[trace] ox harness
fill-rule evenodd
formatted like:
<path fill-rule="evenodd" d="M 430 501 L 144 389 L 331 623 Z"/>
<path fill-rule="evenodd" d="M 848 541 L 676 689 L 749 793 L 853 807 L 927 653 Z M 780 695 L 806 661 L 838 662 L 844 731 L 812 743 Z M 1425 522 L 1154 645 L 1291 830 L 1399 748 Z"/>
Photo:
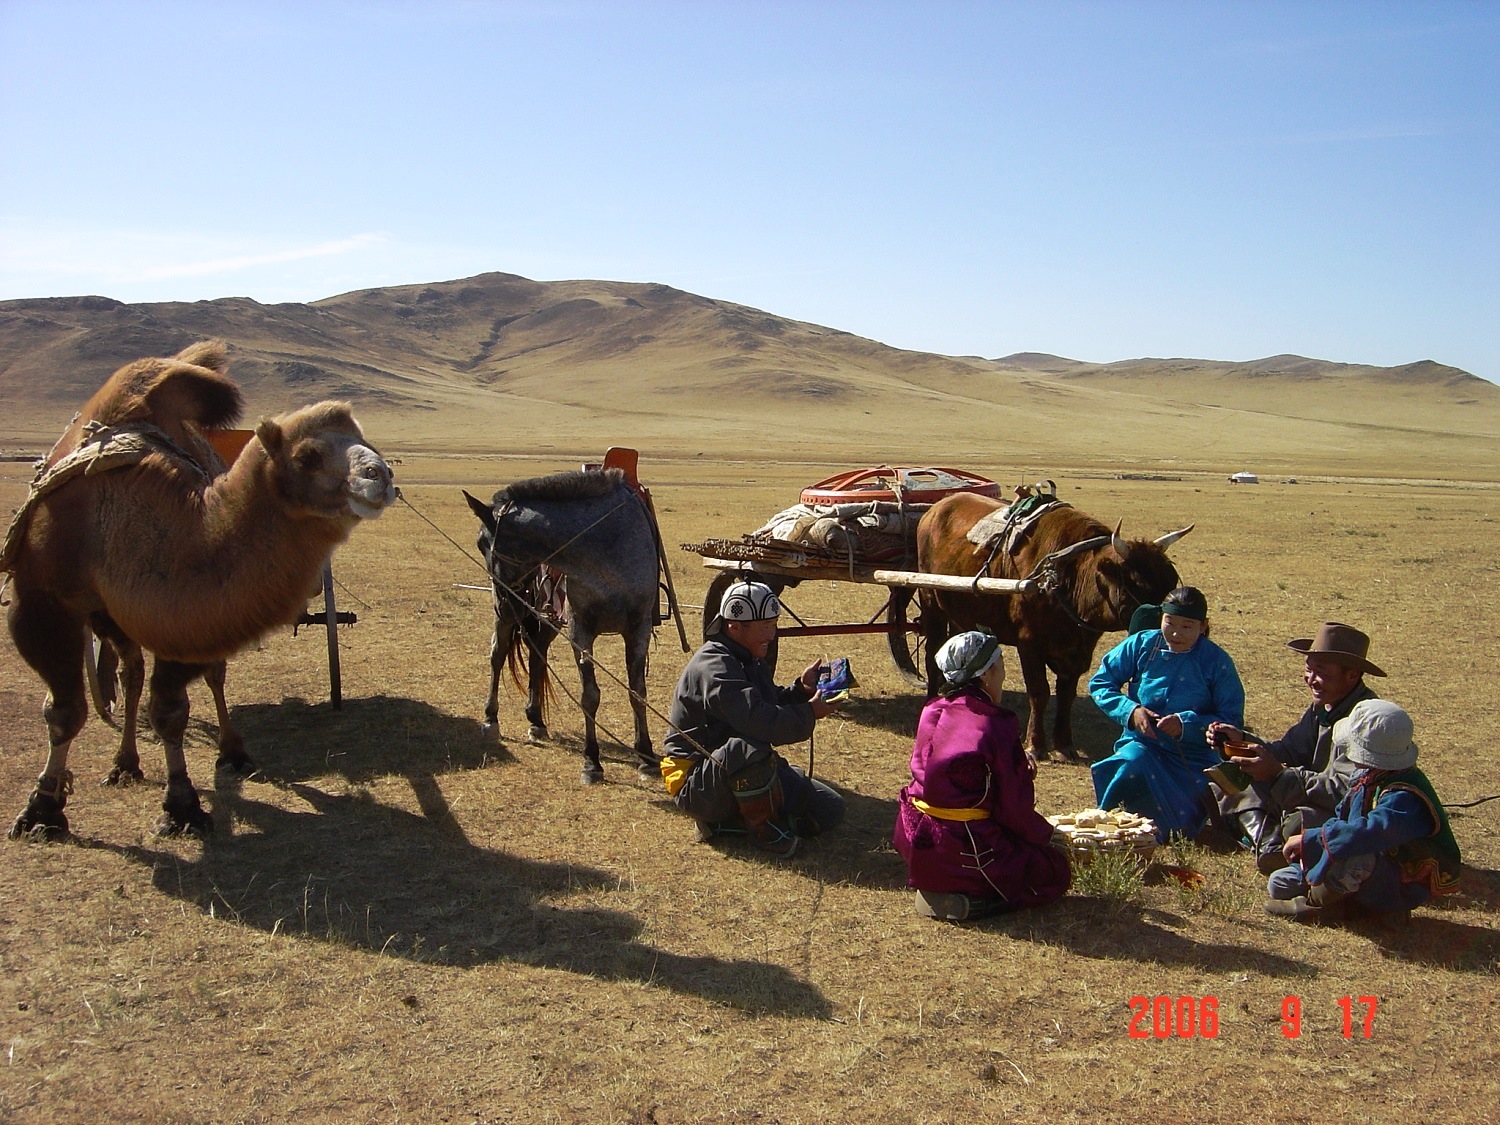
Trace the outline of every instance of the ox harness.
<path fill-rule="evenodd" d="M 1050 552 L 1037 562 L 1024 580 L 1035 581 L 1037 585 L 1076 626 L 1100 635 L 1109 630 L 1086 622 L 1077 612 L 1073 598 L 1069 596 L 1069 583 L 1059 564 L 1072 556 L 1110 544 L 1112 535 L 1101 535 L 1077 542 Z M 991 546 L 984 563 L 975 578 L 991 577 L 991 567 L 1005 545 L 1008 554 L 1013 554 L 1019 537 L 996 533 L 992 540 L 986 537 Z M 1034 513 L 1022 528 L 1023 532 L 1042 514 L 1056 507 L 1069 507 L 1065 502 L 1053 500 L 1032 509 Z M 1121 583 L 1125 593 L 1136 602 L 1131 611 L 1147 601 L 1127 575 Z M 1106 604 L 1123 620 L 1130 615 L 1107 599 Z"/>

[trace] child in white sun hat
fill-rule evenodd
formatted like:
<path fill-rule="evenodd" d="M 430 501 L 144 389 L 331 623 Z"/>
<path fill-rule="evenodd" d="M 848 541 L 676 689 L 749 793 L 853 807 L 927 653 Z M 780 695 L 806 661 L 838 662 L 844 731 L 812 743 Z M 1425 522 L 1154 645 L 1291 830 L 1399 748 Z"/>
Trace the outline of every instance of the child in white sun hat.
<path fill-rule="evenodd" d="M 1335 753 L 1342 752 L 1359 767 L 1348 794 L 1340 803 L 1332 820 L 1287 840 L 1283 853 L 1289 865 L 1271 875 L 1266 912 L 1300 921 L 1315 921 L 1352 906 L 1375 914 L 1400 915 L 1436 896 L 1456 891 L 1461 857 L 1442 805 L 1426 775 L 1415 765 L 1418 755 L 1413 722 L 1402 707 L 1375 698 L 1358 703 L 1348 715 L 1333 725 Z"/>

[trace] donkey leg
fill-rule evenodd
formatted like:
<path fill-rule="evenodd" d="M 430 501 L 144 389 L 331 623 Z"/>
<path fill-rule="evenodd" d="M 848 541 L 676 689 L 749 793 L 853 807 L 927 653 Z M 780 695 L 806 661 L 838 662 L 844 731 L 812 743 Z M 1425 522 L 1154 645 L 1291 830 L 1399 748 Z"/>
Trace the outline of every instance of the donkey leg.
<path fill-rule="evenodd" d="M 213 818 L 202 809 L 197 792 L 188 775 L 183 745 L 190 707 L 186 688 L 190 681 L 204 672 L 204 665 L 178 663 L 157 658 L 154 663 L 150 684 L 148 711 L 152 726 L 164 744 L 167 780 L 166 795 L 163 803 L 164 817 L 158 832 L 163 835 L 191 834 L 208 835 L 213 831 Z"/>
<path fill-rule="evenodd" d="M 604 773 L 600 759 L 596 725 L 597 712 L 601 696 L 594 667 L 592 648 L 596 635 L 590 630 L 578 627 L 576 617 L 570 635 L 581 683 L 580 699 L 585 721 L 584 763 L 580 778 L 580 784 L 591 785 L 603 780 Z"/>
<path fill-rule="evenodd" d="M 15 591 L 7 622 L 19 653 L 49 686 L 43 713 L 50 741 L 47 762 L 24 808 L 7 833 L 12 840 L 33 832 L 56 837 L 66 836 L 70 827 L 63 811 L 72 790 L 72 776 L 67 764 L 71 744 L 86 721 L 88 708 L 83 667 L 86 638 L 84 623 L 47 593 Z"/>
<path fill-rule="evenodd" d="M 547 740 L 549 736 L 546 720 L 546 698 L 550 687 L 549 678 L 548 651 L 556 633 L 553 627 L 533 614 L 524 623 L 523 634 L 528 653 L 528 697 L 525 713 L 528 723 L 528 740 L 534 743 Z"/>
<path fill-rule="evenodd" d="M 1018 644 L 1017 649 L 1028 697 L 1029 709 L 1025 739 L 1025 744 L 1038 762 L 1046 758 L 1046 741 L 1044 733 L 1044 718 L 1050 691 L 1048 680 L 1048 671 L 1042 656 L 1034 644 Z"/>
<path fill-rule="evenodd" d="M 137 743 L 139 707 L 144 687 L 144 657 L 139 646 L 122 638 L 116 638 L 105 646 L 116 652 L 124 694 L 124 711 L 121 727 L 121 740 L 112 767 L 103 784 L 114 786 L 144 780 L 144 775 L 140 766 Z"/>
<path fill-rule="evenodd" d="M 490 666 L 491 670 L 488 693 L 484 706 L 484 721 L 482 729 L 486 732 L 497 731 L 498 723 L 499 683 L 506 658 L 506 649 L 501 647 L 500 628 L 498 621 L 492 634 L 490 648 Z"/>
<path fill-rule="evenodd" d="M 225 693 L 227 666 L 223 661 L 208 666 L 204 672 L 204 679 L 210 690 L 215 704 L 218 727 L 216 769 L 227 769 L 239 775 L 254 771 L 255 764 L 245 751 L 243 739 L 230 720 Z"/>
<path fill-rule="evenodd" d="M 635 726 L 634 750 L 638 759 L 638 777 L 643 783 L 658 783 L 661 777 L 659 761 L 654 751 L 647 722 L 646 685 L 651 629 L 649 622 L 643 620 L 626 637 L 627 678 Z"/>

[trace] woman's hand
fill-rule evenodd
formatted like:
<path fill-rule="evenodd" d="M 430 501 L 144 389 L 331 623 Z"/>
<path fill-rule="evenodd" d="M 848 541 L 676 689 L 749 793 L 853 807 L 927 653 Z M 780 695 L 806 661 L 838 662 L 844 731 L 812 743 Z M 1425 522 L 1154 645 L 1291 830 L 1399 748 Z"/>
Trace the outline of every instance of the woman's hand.
<path fill-rule="evenodd" d="M 1303 837 L 1301 833 L 1286 839 L 1283 848 L 1283 854 L 1289 864 L 1295 864 L 1299 862 L 1303 851 Z"/>
<path fill-rule="evenodd" d="M 1030 778 L 1034 780 L 1037 774 L 1038 768 L 1038 762 L 1032 750 L 1029 747 L 1024 750 L 1024 757 L 1025 767 Z"/>
<path fill-rule="evenodd" d="M 1174 713 L 1159 718 L 1156 723 L 1157 732 L 1172 738 L 1177 738 L 1181 736 L 1183 728 L 1180 716 Z"/>
<path fill-rule="evenodd" d="M 1137 732 L 1149 737 L 1156 735 L 1158 715 L 1143 706 L 1137 706 L 1130 716 L 1129 726 Z"/>

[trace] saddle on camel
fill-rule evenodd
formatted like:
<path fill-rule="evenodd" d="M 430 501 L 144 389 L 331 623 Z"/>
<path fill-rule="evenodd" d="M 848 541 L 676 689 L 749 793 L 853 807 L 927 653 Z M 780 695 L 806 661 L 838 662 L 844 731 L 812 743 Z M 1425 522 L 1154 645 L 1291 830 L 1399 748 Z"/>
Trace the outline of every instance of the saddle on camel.
<path fill-rule="evenodd" d="M 90 629 L 126 651 L 138 646 L 154 655 L 147 712 L 165 748 L 166 772 L 163 832 L 209 832 L 213 826 L 188 775 L 182 745 L 189 709 L 186 686 L 211 666 L 300 616 L 329 556 L 361 520 L 378 516 L 396 497 L 390 467 L 364 439 L 347 403 L 323 402 L 263 421 L 233 464 L 225 467 L 204 435 L 237 421 L 243 405 L 239 388 L 229 377 L 223 341 L 194 343 L 174 357 L 142 359 L 117 370 L 79 413 L 44 462 L 0 549 L 0 570 L 9 575 L 8 627 L 18 650 L 49 688 L 44 711 L 50 746 L 43 773 L 9 835 L 68 832 L 65 806 L 72 787 L 68 753 L 88 714 L 83 661 Z"/>

